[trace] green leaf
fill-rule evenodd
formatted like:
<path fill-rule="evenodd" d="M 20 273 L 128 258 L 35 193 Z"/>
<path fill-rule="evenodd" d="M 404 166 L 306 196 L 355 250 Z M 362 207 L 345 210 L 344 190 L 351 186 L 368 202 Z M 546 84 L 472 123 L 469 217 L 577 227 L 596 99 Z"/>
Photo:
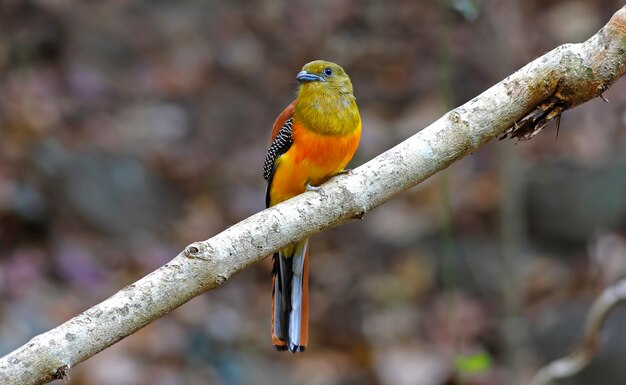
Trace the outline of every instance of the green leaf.
<path fill-rule="evenodd" d="M 480 352 L 472 355 L 462 356 L 457 356 L 455 359 L 455 366 L 458 372 L 463 373 L 478 373 L 486 371 L 490 369 L 492 365 L 492 360 L 489 354 L 484 352 Z"/>

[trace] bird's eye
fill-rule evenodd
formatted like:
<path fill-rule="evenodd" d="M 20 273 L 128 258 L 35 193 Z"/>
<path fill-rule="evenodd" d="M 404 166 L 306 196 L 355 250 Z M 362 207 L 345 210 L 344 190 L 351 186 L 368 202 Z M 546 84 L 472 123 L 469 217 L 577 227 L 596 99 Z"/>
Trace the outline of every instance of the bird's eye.
<path fill-rule="evenodd" d="M 323 72 L 325 76 L 332 76 L 333 74 L 333 70 L 329 67 L 325 67 L 327 68 L 324 68 Z"/>

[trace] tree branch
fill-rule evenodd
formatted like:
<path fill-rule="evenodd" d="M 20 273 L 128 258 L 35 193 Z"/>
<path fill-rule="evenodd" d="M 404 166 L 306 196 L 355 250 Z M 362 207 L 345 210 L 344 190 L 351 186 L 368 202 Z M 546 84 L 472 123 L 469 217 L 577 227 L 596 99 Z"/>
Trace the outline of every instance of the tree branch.
<path fill-rule="evenodd" d="M 419 183 L 462 157 L 472 153 L 489 140 L 505 133 L 510 136 L 525 139 L 537 132 L 549 121 L 564 111 L 600 95 L 626 72 L 626 6 L 613 16 L 606 26 L 584 43 L 563 45 L 535 60 L 464 105 L 455 109 L 412 137 L 353 171 L 350 175 L 342 175 L 323 185 L 320 192 L 308 192 L 254 215 L 227 229 L 207 241 L 193 243 L 166 265 L 56 328 L 34 338 L 26 344 L 0 359 L 0 383 L 21 384 L 40 384 L 66 376 L 69 369 L 202 293 L 222 284 L 234 274 L 290 243 L 363 215 L 392 197 Z"/>
<path fill-rule="evenodd" d="M 588 316 L 584 339 L 580 347 L 573 353 L 563 358 L 557 360 L 547 365 L 538 372 L 532 381 L 530 385 L 548 385 L 553 384 L 555 380 L 567 378 L 576 374 L 586 367 L 596 355 L 600 347 L 599 335 L 605 322 L 613 311 L 626 302 L 626 279 L 620 281 L 616 284 L 604 290 L 591 307 Z"/>

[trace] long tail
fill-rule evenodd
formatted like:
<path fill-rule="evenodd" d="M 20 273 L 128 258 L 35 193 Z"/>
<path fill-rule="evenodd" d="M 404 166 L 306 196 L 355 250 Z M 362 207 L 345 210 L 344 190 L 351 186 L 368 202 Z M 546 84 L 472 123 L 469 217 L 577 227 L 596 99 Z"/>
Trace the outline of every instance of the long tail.
<path fill-rule="evenodd" d="M 274 254 L 272 306 L 272 344 L 280 351 L 303 352 L 308 342 L 308 239 L 305 239 Z"/>

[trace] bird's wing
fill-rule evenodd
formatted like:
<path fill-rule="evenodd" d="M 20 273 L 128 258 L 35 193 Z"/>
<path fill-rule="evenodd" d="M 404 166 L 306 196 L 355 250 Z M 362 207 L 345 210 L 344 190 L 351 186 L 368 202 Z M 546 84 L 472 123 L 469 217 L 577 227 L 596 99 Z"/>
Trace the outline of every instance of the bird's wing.
<path fill-rule="evenodd" d="M 282 128 L 287 120 L 293 117 L 295 108 L 296 100 L 292 101 L 281 113 L 277 118 L 273 125 L 271 136 L 271 141 L 273 142 L 275 137 Z"/>
<path fill-rule="evenodd" d="M 289 150 L 293 142 L 292 135 L 294 101 L 281 113 L 274 124 L 272 132 L 272 142 L 269 148 L 264 162 L 263 173 L 264 178 L 267 182 L 266 197 L 266 207 L 269 207 L 270 203 L 270 198 L 269 193 L 272 180 L 277 165 L 277 161 L 279 157 Z"/>

